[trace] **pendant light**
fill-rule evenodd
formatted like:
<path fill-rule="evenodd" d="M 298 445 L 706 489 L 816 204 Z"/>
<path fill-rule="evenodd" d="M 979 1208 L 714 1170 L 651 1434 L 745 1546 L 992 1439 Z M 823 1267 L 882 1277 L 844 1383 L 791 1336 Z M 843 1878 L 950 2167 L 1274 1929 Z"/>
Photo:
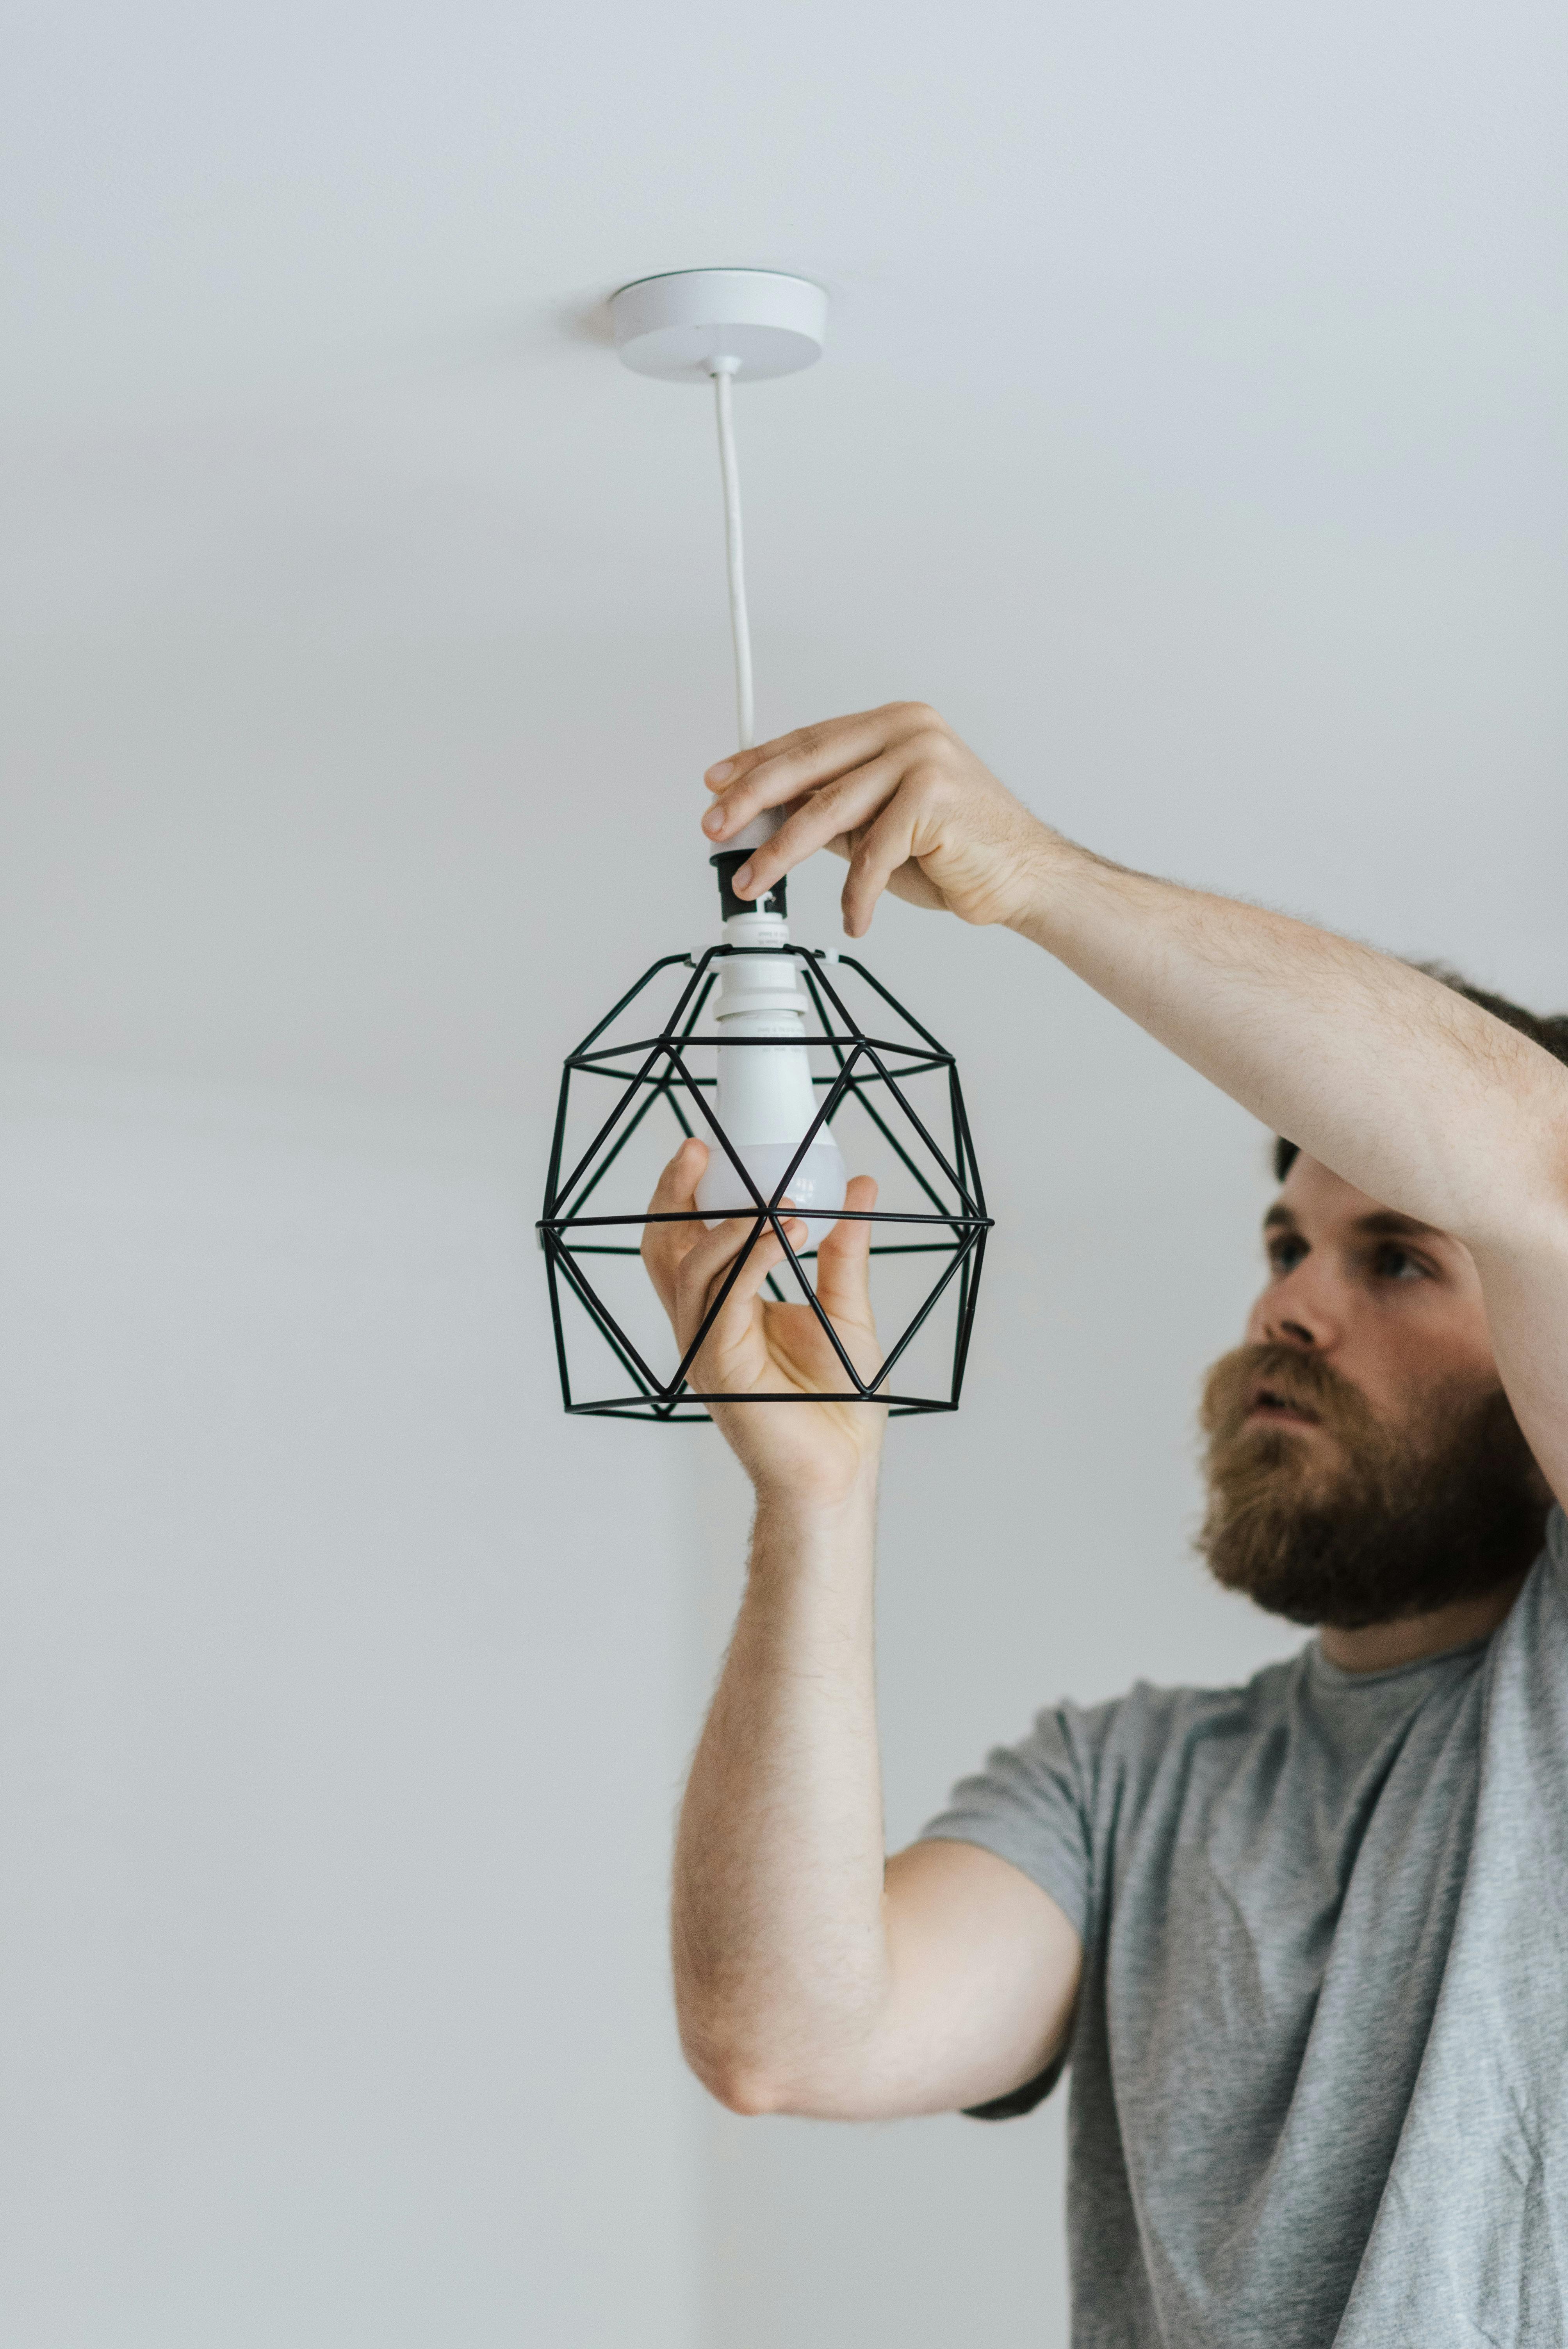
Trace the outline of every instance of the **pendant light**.
<path fill-rule="evenodd" d="M 783 879 L 755 904 L 734 896 L 733 874 L 784 820 L 769 811 L 709 859 L 718 876 L 722 939 L 655 962 L 566 1057 L 538 1236 L 544 1254 L 563 1405 L 572 1413 L 678 1423 L 707 1420 L 708 1397 L 690 1381 L 696 1357 L 753 1247 L 771 1230 L 786 1259 L 765 1285 L 771 1298 L 805 1299 L 822 1323 L 843 1376 L 833 1400 L 889 1405 L 893 1416 L 958 1408 L 989 1224 L 954 1058 L 856 958 L 792 942 Z M 624 285 L 610 304 L 621 358 L 639 374 L 710 388 L 717 424 L 740 748 L 755 740 L 752 676 L 733 409 L 735 383 L 787 376 L 814 363 L 825 342 L 827 295 L 812 282 L 779 273 L 742 269 L 676 272 Z M 681 1134 L 699 1136 L 709 1151 L 694 1212 L 656 1221 L 751 1217 L 753 1226 L 691 1343 L 676 1350 L 638 1257 L 654 1177 Z M 886 1352 L 880 1371 L 862 1379 L 816 1299 L 810 1267 L 843 1205 L 848 1168 L 877 1174 L 878 1206 L 850 1213 L 872 1225 L 872 1298 Z M 799 1250 L 784 1237 L 784 1197 L 807 1224 Z M 751 1402 L 810 1400 L 793 1393 L 723 1399 Z"/>

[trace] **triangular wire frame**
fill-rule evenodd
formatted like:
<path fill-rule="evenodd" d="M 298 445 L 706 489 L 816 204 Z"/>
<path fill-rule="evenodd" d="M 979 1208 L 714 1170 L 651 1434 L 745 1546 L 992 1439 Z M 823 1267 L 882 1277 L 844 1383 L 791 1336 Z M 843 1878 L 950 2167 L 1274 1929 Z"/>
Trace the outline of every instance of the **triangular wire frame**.
<path fill-rule="evenodd" d="M 563 1403 L 568 1413 L 678 1423 L 704 1422 L 708 1401 L 793 1402 L 826 1399 L 886 1404 L 893 1415 L 955 1410 L 959 1404 L 990 1222 L 955 1063 L 946 1050 L 857 959 L 831 958 L 863 980 L 918 1041 L 913 1044 L 869 1034 L 850 1010 L 820 953 L 794 947 L 741 951 L 781 954 L 796 961 L 821 1033 L 803 1040 L 832 1060 L 831 1074 L 814 1078 L 823 1098 L 770 1197 L 764 1197 L 720 1124 L 709 1097 L 716 1081 L 693 1071 L 688 1056 L 717 1042 L 696 1032 L 730 947 L 718 945 L 698 956 L 668 956 L 655 963 L 569 1055 L 563 1070 L 539 1237 L 543 1248 Z M 697 1133 L 722 1151 L 745 1185 L 756 1220 L 671 1377 L 663 1380 L 614 1313 L 583 1260 L 588 1257 L 633 1257 L 650 1222 L 707 1220 L 698 1214 L 589 1213 L 588 1203 L 661 1102 L 684 1135 Z M 797 1251 L 785 1237 L 779 1206 L 808 1147 L 851 1098 L 913 1181 L 925 1206 L 914 1211 L 878 1208 L 849 1213 L 872 1225 L 872 1257 L 940 1257 L 934 1280 L 871 1377 L 861 1377 L 820 1301 L 806 1268 L 816 1250 Z M 735 1282 L 765 1231 L 779 1238 L 787 1276 L 815 1315 L 844 1374 L 845 1387 L 824 1397 L 796 1392 L 720 1398 L 688 1385 L 690 1372 Z M 893 1372 L 956 1283 L 952 1362 L 937 1393 L 905 1392 L 893 1383 Z M 631 1382 L 630 1392 L 587 1397 L 574 1392 L 566 1327 L 573 1306 Z M 659 1033 L 617 1045 L 600 1041 L 664 971 L 689 971 Z M 573 1086 L 612 1080 L 618 1096 L 563 1174 Z M 948 1142 L 938 1139 L 906 1092 L 913 1078 L 944 1076 Z M 788 1040 L 755 1039 L 750 1049 L 776 1048 Z M 786 1294 L 771 1273 L 766 1286 L 777 1299 Z"/>

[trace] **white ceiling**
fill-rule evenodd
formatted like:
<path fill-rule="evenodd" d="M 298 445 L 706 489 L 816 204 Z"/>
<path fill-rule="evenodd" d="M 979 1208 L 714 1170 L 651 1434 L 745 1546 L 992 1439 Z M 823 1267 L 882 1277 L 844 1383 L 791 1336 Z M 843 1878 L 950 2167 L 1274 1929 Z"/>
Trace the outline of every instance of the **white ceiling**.
<path fill-rule="evenodd" d="M 740 399 L 762 723 L 771 729 L 901 692 L 935 699 L 1035 805 L 1110 854 L 1311 910 L 1405 950 L 1447 950 L 1518 991 L 1565 1000 L 1563 409 L 1568 24 L 1559 5 L 1074 5 L 519 8 L 274 0 L 265 8 L 38 1 L 8 12 L 5 78 L 6 783 L 0 822 L 0 1040 L 9 1048 L 236 1079 L 520 1105 L 636 957 L 708 929 L 696 774 L 730 739 L 716 476 L 702 398 L 629 377 L 604 345 L 603 295 L 636 274 L 714 261 L 786 266 L 821 277 L 835 297 L 828 361 Z M 875 933 L 880 961 L 950 988 L 1003 966 L 895 907 Z M 801 885 L 810 929 L 830 925 L 831 877 Z"/>

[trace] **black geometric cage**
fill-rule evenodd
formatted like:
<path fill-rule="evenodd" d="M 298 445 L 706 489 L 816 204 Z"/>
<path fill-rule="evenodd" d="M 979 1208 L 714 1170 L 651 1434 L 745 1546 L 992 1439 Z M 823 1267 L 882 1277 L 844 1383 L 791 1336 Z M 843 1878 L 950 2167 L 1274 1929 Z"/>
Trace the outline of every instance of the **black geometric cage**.
<path fill-rule="evenodd" d="M 833 1401 L 888 1403 L 893 1416 L 958 1409 L 989 1223 L 954 1059 L 858 960 L 790 945 L 768 948 L 719 946 L 655 962 L 565 1061 L 539 1237 L 545 1255 L 563 1403 L 573 1413 L 680 1423 L 707 1420 L 707 1400 L 801 1401 L 799 1393 L 712 1398 L 688 1385 L 688 1372 L 729 1289 L 765 1229 L 778 1236 L 786 1259 L 766 1287 L 777 1299 L 796 1289 L 815 1311 L 844 1375 Z M 784 955 L 796 961 L 811 1008 L 804 1025 L 817 1111 L 772 1195 L 762 1195 L 718 1123 L 716 1101 L 718 1031 L 705 1020 L 725 957 L 737 952 Z M 701 1213 L 654 1216 L 646 1206 L 659 1170 L 682 1135 L 696 1134 L 728 1158 L 755 1209 L 756 1223 L 692 1342 L 679 1354 L 638 1257 L 641 1231 L 652 1221 L 702 1221 Z M 810 1274 L 815 1247 L 796 1251 L 784 1237 L 779 1206 L 809 1145 L 829 1123 L 851 1172 L 876 1174 L 879 1204 L 855 1218 L 872 1224 L 872 1290 L 884 1361 L 873 1377 L 861 1379 L 817 1300 Z M 799 1049 L 787 1038 L 723 1039 L 724 1050 Z M 872 1033 L 844 999 L 869 988 L 868 1016 L 901 1034 Z M 673 999 L 656 1033 L 647 1033 L 661 994 Z M 606 1041 L 618 1024 L 643 1031 Z"/>

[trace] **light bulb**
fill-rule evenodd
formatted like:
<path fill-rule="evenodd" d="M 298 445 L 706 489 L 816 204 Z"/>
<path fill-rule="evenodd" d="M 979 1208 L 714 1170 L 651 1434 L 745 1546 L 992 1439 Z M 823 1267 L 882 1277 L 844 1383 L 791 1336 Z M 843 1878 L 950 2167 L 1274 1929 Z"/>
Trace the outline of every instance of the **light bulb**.
<path fill-rule="evenodd" d="M 792 957 L 758 948 L 779 948 L 789 942 L 788 924 L 776 914 L 748 912 L 725 920 L 726 939 L 739 951 L 724 957 L 716 1016 L 722 1037 L 800 1040 L 793 1050 L 789 1043 L 720 1045 L 717 1053 L 717 1120 L 764 1201 L 771 1199 L 818 1111 L 805 1040 L 806 1000 L 798 987 Z M 808 1224 L 808 1245 L 815 1247 L 831 1228 L 843 1204 L 847 1177 L 841 1154 L 826 1124 L 820 1127 L 788 1182 L 787 1195 Z M 697 1186 L 696 1201 L 710 1228 L 728 1216 L 755 1215 L 757 1206 L 721 1143 L 708 1136 L 708 1163 Z"/>

